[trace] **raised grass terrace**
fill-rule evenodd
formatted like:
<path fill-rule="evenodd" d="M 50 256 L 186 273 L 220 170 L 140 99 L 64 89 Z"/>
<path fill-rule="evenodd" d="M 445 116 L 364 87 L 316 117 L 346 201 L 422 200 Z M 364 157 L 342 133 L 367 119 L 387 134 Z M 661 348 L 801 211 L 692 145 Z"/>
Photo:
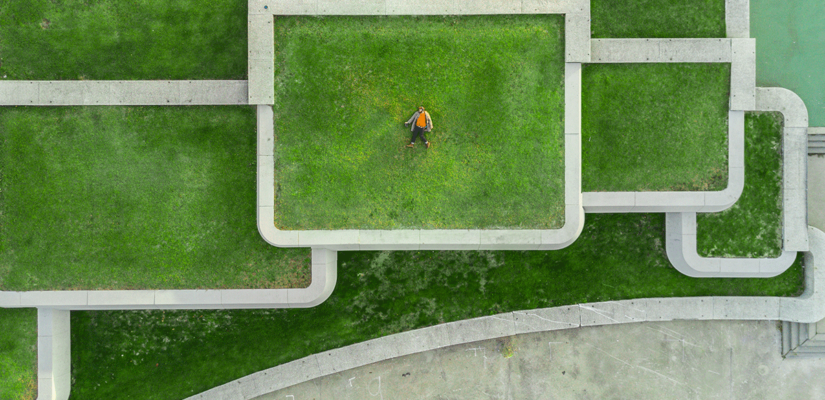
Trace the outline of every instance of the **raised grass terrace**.
<path fill-rule="evenodd" d="M 274 116 L 275 137 L 276 225 L 279 229 L 331 229 L 560 228 L 564 223 L 564 18 L 558 14 L 537 16 L 429 17 L 275 17 L 276 73 Z M 433 146 L 426 150 L 421 142 L 413 149 L 404 148 L 410 137 L 409 128 L 402 125 L 421 104 L 432 115 L 434 130 L 427 135 Z"/>

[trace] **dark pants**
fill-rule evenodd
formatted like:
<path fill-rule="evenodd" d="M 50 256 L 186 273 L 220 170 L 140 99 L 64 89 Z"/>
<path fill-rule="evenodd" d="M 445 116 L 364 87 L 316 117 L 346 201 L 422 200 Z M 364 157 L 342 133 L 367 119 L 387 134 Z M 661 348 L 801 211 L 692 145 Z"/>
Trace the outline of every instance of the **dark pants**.
<path fill-rule="evenodd" d="M 428 141 L 424 135 L 424 128 L 422 127 L 415 126 L 412 133 L 411 144 L 415 143 L 417 137 L 420 136 L 422 140 L 426 143 L 428 142 Z"/>

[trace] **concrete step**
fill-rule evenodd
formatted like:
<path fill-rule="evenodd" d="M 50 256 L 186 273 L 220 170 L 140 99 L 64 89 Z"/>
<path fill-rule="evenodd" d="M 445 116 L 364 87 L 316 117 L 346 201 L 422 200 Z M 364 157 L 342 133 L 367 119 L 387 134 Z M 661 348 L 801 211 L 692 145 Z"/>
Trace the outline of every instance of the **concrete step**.
<path fill-rule="evenodd" d="M 801 353 L 799 354 L 806 353 L 820 353 L 824 355 L 825 355 L 825 346 L 810 346 L 806 343 L 792 351 L 792 352 Z"/>
<path fill-rule="evenodd" d="M 825 154 L 825 147 L 809 147 L 808 150 L 808 154 Z"/>
<path fill-rule="evenodd" d="M 791 351 L 793 352 L 787 354 L 785 358 L 825 358 L 825 353 L 796 353 L 795 351 Z"/>

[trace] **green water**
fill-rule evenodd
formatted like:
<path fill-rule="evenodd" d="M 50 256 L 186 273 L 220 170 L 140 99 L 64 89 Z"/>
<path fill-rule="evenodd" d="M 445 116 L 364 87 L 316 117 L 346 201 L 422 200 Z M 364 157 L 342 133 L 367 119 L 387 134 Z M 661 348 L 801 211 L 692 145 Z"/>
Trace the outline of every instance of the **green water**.
<path fill-rule="evenodd" d="M 750 36 L 756 39 L 756 74 L 757 86 L 764 87 L 778 86 L 792 90 L 802 98 L 809 111 L 809 126 L 825 126 L 825 3 L 821 0 L 750 0 Z"/>

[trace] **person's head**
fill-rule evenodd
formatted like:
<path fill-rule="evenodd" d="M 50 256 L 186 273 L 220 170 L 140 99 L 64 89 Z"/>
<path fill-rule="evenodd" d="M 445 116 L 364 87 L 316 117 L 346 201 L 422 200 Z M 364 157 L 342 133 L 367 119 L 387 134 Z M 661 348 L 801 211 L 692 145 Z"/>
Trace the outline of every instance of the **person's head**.
<path fill-rule="evenodd" d="M 421 113 L 425 111 L 425 108 L 423 106 L 419 106 L 418 111 L 419 112 Z"/>

